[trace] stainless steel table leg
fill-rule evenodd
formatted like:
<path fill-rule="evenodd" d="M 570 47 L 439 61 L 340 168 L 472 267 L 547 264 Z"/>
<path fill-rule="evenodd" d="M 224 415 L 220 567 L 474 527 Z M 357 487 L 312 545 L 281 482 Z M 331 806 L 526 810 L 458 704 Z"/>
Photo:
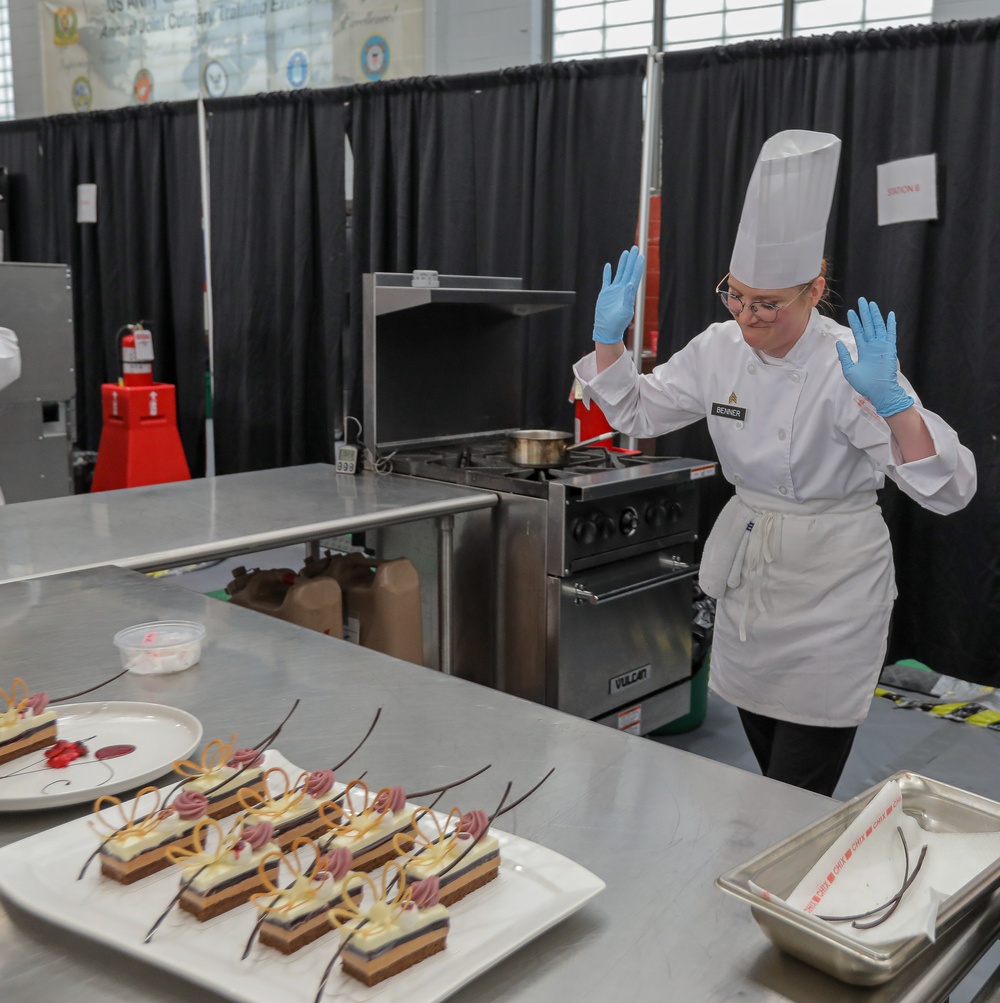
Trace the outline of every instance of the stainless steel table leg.
<path fill-rule="evenodd" d="M 437 518 L 438 538 L 438 596 L 439 608 L 438 613 L 439 635 L 439 670 L 446 674 L 452 674 L 452 648 L 451 615 L 452 610 L 453 546 L 454 515 L 445 515 Z"/>

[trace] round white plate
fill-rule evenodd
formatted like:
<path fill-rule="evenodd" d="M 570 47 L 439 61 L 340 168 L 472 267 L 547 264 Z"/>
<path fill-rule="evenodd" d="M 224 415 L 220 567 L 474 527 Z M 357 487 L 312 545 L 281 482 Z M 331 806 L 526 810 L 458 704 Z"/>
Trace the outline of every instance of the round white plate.
<path fill-rule="evenodd" d="M 194 716 L 180 709 L 152 703 L 120 701 L 57 705 L 57 740 L 82 741 L 89 752 L 63 768 L 50 768 L 42 749 L 0 765 L 0 812 L 39 810 L 91 801 L 103 794 L 111 794 L 137 787 L 170 771 L 173 762 L 187 757 L 197 748 L 202 736 L 202 725 Z"/>

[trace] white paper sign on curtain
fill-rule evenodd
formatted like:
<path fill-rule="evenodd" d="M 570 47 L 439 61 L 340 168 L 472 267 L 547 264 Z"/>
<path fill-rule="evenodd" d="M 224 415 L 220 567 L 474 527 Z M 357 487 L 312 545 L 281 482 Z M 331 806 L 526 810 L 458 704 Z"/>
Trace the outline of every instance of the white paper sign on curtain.
<path fill-rule="evenodd" d="M 936 154 L 930 154 L 883 163 L 877 166 L 878 205 L 878 225 L 920 220 L 933 220 L 938 218 L 936 179 Z"/>
<path fill-rule="evenodd" d="M 46 115 L 207 97 L 233 96 L 280 90 L 329 87 L 424 74 L 424 0 L 68 0 L 39 0 Z"/>

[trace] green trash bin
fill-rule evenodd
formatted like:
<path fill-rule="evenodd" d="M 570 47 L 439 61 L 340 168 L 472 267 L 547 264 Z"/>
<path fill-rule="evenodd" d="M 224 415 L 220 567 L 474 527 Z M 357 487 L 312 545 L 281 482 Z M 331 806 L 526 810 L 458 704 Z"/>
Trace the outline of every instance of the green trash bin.
<path fill-rule="evenodd" d="M 691 708 L 689 713 L 678 719 L 651 732 L 652 736 L 671 735 L 684 733 L 693 730 L 701 725 L 705 719 L 707 710 L 709 667 L 711 653 L 710 649 L 705 655 L 701 663 L 694 673 L 691 682 Z"/>

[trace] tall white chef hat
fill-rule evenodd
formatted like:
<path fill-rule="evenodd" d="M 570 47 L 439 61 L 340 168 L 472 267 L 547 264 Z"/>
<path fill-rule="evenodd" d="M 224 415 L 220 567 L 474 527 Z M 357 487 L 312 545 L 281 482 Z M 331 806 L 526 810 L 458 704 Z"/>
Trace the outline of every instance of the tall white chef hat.
<path fill-rule="evenodd" d="M 841 140 L 832 134 L 801 130 L 787 130 L 774 135 L 764 143 L 750 179 L 730 265 L 730 275 L 750 287 L 764 289 L 781 289 L 807 282 L 820 274 L 827 225 L 838 171 Z"/>

